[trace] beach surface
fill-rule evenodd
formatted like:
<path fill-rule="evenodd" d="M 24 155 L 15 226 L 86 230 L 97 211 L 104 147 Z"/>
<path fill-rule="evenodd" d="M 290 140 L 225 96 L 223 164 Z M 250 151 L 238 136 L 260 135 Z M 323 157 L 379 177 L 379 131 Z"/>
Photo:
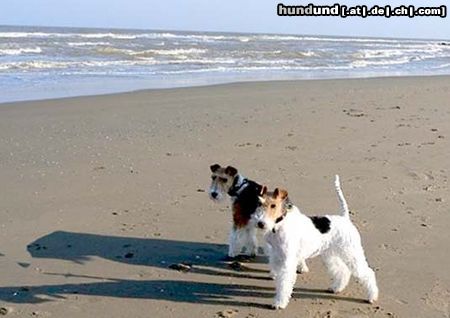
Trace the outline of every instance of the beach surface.
<path fill-rule="evenodd" d="M 162 90 L 152 90 L 110 95 L 6 104 L 0 104 L 0 214 L 1 220 L 0 247 L 0 312 L 12 317 L 379 317 L 449 317 L 450 285 L 450 235 L 449 180 L 450 172 L 450 76 L 339 80 L 260 82 Z M 268 309 L 274 295 L 274 283 L 270 280 L 264 255 L 233 268 L 223 261 L 231 218 L 228 200 L 216 205 L 207 196 L 210 177 L 209 166 L 214 163 L 235 165 L 244 176 L 270 186 L 286 187 L 292 200 L 306 215 L 337 214 L 338 204 L 333 185 L 334 174 L 340 175 L 343 190 L 350 207 L 352 219 L 360 231 L 369 263 L 376 273 L 380 290 L 380 301 L 372 306 L 364 302 L 365 293 L 354 278 L 343 293 L 336 295 L 325 293 L 331 282 L 319 259 L 308 260 L 310 273 L 299 274 L 293 297 L 287 309 L 279 312 Z M 186 272 L 170 268 L 179 263 L 189 264 Z"/>

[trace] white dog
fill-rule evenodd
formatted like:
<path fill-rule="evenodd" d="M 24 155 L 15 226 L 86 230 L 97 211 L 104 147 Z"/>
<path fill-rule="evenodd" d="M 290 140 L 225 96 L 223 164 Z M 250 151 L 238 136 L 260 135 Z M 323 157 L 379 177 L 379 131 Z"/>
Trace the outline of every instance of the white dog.
<path fill-rule="evenodd" d="M 276 309 L 283 309 L 288 305 L 296 279 L 296 268 L 298 264 L 308 271 L 304 260 L 320 255 L 332 277 L 332 283 L 330 291 L 336 293 L 341 292 L 347 285 L 352 274 L 360 281 L 367 291 L 368 302 L 372 303 L 378 299 L 378 289 L 374 272 L 369 266 L 366 260 L 359 233 L 350 220 L 348 207 L 340 187 L 339 177 L 336 175 L 335 186 L 340 203 L 341 215 L 332 215 L 309 217 L 301 213 L 297 207 L 293 206 L 289 200 L 287 191 L 276 189 L 271 193 L 267 193 L 267 188 L 263 188 L 260 199 L 261 203 L 253 217 L 252 223 L 265 231 L 265 239 L 269 246 L 269 258 L 272 275 L 276 282 L 276 295 L 273 306 Z"/>

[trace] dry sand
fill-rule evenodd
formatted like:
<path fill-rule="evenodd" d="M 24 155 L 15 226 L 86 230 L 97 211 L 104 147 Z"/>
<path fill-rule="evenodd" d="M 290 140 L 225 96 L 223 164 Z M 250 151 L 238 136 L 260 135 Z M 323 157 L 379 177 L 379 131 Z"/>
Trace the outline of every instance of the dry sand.
<path fill-rule="evenodd" d="M 0 314 L 6 310 L 11 317 L 272 317 L 449 317 L 450 281 L 450 212 L 449 208 L 450 142 L 450 77 L 419 77 L 349 80 L 266 82 L 165 90 L 0 105 L 0 169 L 1 257 Z M 354 221 L 361 233 L 369 262 L 376 271 L 381 294 L 376 305 L 363 304 L 364 292 L 354 280 L 340 296 L 323 293 L 330 282 L 319 259 L 309 260 L 311 273 L 299 275 L 293 300 L 284 312 L 267 310 L 274 293 L 263 256 L 238 272 L 219 260 L 226 254 L 226 239 L 230 222 L 228 202 L 217 204 L 210 202 L 205 191 L 209 184 L 209 164 L 216 163 L 236 165 L 244 175 L 267 185 L 287 187 L 294 202 L 308 215 L 334 213 L 338 206 L 332 183 L 334 174 L 339 173 Z M 188 262 L 194 267 L 187 273 L 168 268 L 172 263 Z"/>

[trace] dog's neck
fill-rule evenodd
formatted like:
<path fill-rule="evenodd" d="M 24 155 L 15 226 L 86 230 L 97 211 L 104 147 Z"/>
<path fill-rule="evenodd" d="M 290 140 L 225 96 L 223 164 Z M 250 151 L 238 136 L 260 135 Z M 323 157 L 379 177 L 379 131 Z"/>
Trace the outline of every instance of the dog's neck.
<path fill-rule="evenodd" d="M 241 175 L 239 173 L 235 178 L 233 183 L 231 187 L 228 192 L 228 195 L 231 197 L 237 197 L 241 192 L 247 185 L 248 184 L 248 180 Z"/>

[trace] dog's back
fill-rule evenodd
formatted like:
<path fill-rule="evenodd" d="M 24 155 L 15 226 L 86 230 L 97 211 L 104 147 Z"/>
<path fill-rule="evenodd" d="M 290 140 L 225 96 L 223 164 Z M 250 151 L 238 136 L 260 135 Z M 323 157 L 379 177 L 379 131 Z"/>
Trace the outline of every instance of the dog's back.
<path fill-rule="evenodd" d="M 246 186 L 236 197 L 233 203 L 233 217 L 234 225 L 240 228 L 246 226 L 251 218 L 251 216 L 255 211 L 257 207 L 259 201 L 258 197 L 261 190 L 262 186 L 253 181 L 248 180 Z"/>

